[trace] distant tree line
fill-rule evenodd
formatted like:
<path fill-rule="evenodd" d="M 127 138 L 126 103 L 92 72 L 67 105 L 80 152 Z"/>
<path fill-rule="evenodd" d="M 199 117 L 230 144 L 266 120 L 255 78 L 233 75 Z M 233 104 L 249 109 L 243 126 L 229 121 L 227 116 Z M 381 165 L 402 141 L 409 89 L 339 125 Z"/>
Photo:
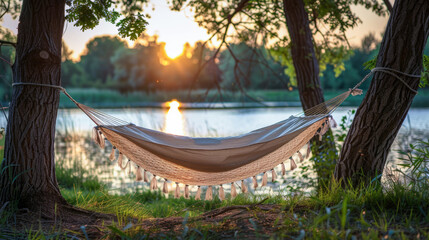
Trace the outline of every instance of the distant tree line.
<path fill-rule="evenodd" d="M 297 86 L 287 66 L 268 49 L 263 46 L 256 48 L 244 43 L 231 44 L 229 50 L 221 50 L 218 58 L 210 60 L 216 50 L 206 47 L 202 42 L 198 42 L 193 46 L 185 44 L 181 55 L 174 59 L 170 59 L 165 52 L 165 43 L 158 41 L 157 36 L 142 35 L 135 43 L 133 47 L 129 47 L 126 42 L 115 36 L 107 36 L 95 37 L 87 43 L 86 48 L 79 61 L 71 60 L 72 51 L 63 42 L 62 59 L 62 86 L 69 88 L 93 88 L 117 90 L 123 93 L 138 91 L 152 92 L 157 91 L 170 91 L 192 89 L 204 89 L 219 88 L 232 91 L 275 89 L 293 89 Z M 378 51 L 379 41 L 372 33 L 363 38 L 360 46 L 352 48 L 351 52 L 342 63 L 340 67 L 329 64 L 321 68 L 321 82 L 324 90 L 343 90 L 352 87 L 364 77 L 368 72 L 364 67 L 364 63 L 376 57 Z M 1 60 L 0 65 L 1 74 L 0 91 L 2 101 L 8 101 L 11 89 L 12 75 L 7 62 Z M 2 48 L 2 58 L 13 63 L 14 53 L 12 48 Z M 8 33 L 10 40 L 14 40 L 13 36 Z M 429 54 L 429 46 L 424 53 Z M 210 59 L 209 63 L 203 63 Z"/>
<path fill-rule="evenodd" d="M 245 43 L 230 44 L 230 51 L 223 49 L 218 58 L 210 61 L 203 66 L 204 62 L 210 59 L 215 50 L 204 46 L 203 42 L 198 42 L 193 46 L 185 44 L 181 55 L 173 60 L 169 58 L 164 50 L 165 43 L 158 41 L 156 36 L 142 35 L 136 42 L 134 46 L 130 47 L 118 37 L 110 36 L 97 37 L 88 42 L 85 51 L 81 56 L 80 61 L 75 62 L 70 59 L 70 53 L 64 55 L 66 56 L 62 65 L 62 83 L 65 87 L 84 88 L 92 87 L 97 88 L 117 89 L 121 92 L 144 91 L 172 91 L 184 89 L 204 89 L 217 87 L 227 90 L 235 91 L 253 89 L 287 89 L 294 88 L 296 84 L 291 80 L 287 65 L 282 64 L 281 60 L 275 58 L 271 52 L 263 46 L 256 48 L 252 47 Z M 372 33 L 363 38 L 361 46 L 352 48 L 351 54 L 345 60 L 340 68 L 327 64 L 322 73 L 322 84 L 324 89 L 331 90 L 339 90 L 348 89 L 363 78 L 368 71 L 364 69 L 363 64 L 376 56 L 379 41 Z"/>
<path fill-rule="evenodd" d="M 81 56 L 80 61 L 74 62 L 70 57 L 71 53 L 67 54 L 62 65 L 62 86 L 81 88 L 88 87 L 116 89 L 121 92 L 142 91 L 155 91 L 159 90 L 170 91 L 185 89 L 194 89 L 221 88 L 234 91 L 240 88 L 249 89 L 261 89 L 284 88 L 287 84 L 289 79 L 285 72 L 285 67 L 271 57 L 268 50 L 263 47 L 256 49 L 252 48 L 244 43 L 230 45 L 236 56 L 232 56 L 229 52 L 224 50 L 217 59 L 212 59 L 215 49 L 207 48 L 202 42 L 198 42 L 193 46 L 185 44 L 181 55 L 174 59 L 169 58 L 164 50 L 165 43 L 157 41 L 157 36 L 142 35 L 136 42 L 133 47 L 128 47 L 126 43 L 117 37 L 109 36 L 97 37 L 88 42 L 85 52 Z"/>

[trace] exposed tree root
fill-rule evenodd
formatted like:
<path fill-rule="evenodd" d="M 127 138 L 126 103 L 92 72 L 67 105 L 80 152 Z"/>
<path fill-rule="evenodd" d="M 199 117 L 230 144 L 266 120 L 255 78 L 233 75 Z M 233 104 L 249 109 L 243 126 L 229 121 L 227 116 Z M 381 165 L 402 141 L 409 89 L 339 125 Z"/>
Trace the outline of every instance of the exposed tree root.
<path fill-rule="evenodd" d="M 7 223 L 3 225 L 0 225 L 0 232 L 3 232 L 8 229 L 11 233 L 22 233 L 24 236 L 32 231 L 43 231 L 44 233 L 61 234 L 69 237 L 74 236 L 85 238 L 96 239 L 106 234 L 105 227 L 117 221 L 116 215 L 95 212 L 75 207 L 69 204 L 62 198 L 55 201 L 52 198 L 42 197 L 45 201 L 43 202 L 37 201 L 27 208 L 22 208 L 14 210 L 10 209 Z M 3 238 L 6 236 L 0 236 Z"/>
<path fill-rule="evenodd" d="M 139 223 L 135 227 L 139 229 L 145 229 L 145 231 L 156 235 L 159 234 L 168 234 L 173 235 L 182 233 L 185 225 L 191 230 L 198 226 L 208 226 L 211 230 L 212 234 L 220 238 L 229 238 L 238 236 L 242 237 L 261 238 L 267 237 L 279 228 L 275 224 L 276 220 L 281 220 L 283 217 L 283 213 L 280 206 L 268 204 L 260 205 L 254 204 L 252 205 L 247 205 L 233 206 L 216 209 L 206 213 L 198 217 L 188 219 L 185 223 L 185 218 L 179 217 L 160 218 L 144 220 Z"/>

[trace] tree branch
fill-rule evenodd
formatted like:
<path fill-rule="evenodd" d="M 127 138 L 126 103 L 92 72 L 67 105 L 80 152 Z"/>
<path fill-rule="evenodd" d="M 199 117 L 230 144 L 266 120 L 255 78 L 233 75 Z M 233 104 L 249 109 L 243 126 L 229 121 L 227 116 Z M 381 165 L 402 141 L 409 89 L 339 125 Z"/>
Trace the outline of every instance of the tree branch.
<path fill-rule="evenodd" d="M 0 14 L 0 19 L 2 19 L 5 14 L 9 12 L 10 8 L 10 5 L 11 1 L 9 0 L 7 2 L 7 6 L 4 0 L 1 1 L 1 2 L 3 6 L 4 10 L 5 11 Z"/>
<path fill-rule="evenodd" d="M 8 41 L 0 40 L 0 46 L 3 45 L 10 45 L 14 47 L 15 49 L 16 47 L 16 43 Z"/>
<path fill-rule="evenodd" d="M 249 1 L 250 0 L 242 0 L 235 9 L 233 13 L 228 15 L 226 19 L 228 21 L 227 22 L 224 27 L 225 29 L 222 38 L 222 40 L 219 46 L 216 50 L 214 54 L 210 59 L 203 63 L 203 64 L 197 71 L 195 75 L 190 88 L 188 92 L 188 98 L 190 98 L 190 94 L 196 83 L 199 76 L 204 68 L 210 61 L 214 61 L 219 53 L 221 48 L 226 42 L 227 33 L 230 26 L 232 22 L 232 18 L 238 13 L 242 11 Z M 210 38 L 210 39 L 215 36 L 215 35 L 221 31 L 219 28 Z M 202 45 L 204 46 L 207 42 L 207 41 Z"/>
<path fill-rule="evenodd" d="M 264 103 L 254 98 L 247 93 L 240 81 L 239 76 L 240 75 L 241 75 L 246 79 L 248 79 L 248 74 L 245 74 L 242 70 L 239 65 L 240 61 L 235 55 L 229 45 L 230 44 L 226 44 L 227 50 L 229 51 L 235 62 L 234 69 L 234 73 L 235 81 L 237 84 L 241 93 L 253 101 L 260 104 L 264 106 L 266 106 Z"/>
<path fill-rule="evenodd" d="M 391 13 L 392 13 L 393 8 L 392 5 L 389 0 L 383 0 L 383 1 L 387 8 L 390 14 Z"/>

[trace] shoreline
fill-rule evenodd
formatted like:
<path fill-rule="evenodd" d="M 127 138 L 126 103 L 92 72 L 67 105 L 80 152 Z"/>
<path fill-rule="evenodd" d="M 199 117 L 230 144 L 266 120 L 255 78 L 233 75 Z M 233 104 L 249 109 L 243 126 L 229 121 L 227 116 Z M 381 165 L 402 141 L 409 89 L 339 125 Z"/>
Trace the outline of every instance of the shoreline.
<path fill-rule="evenodd" d="M 277 101 L 265 101 L 261 102 L 196 102 L 198 103 L 182 102 L 181 101 L 179 109 L 241 109 L 264 108 L 280 108 L 297 107 L 301 107 L 301 103 L 298 101 L 283 101 L 285 102 Z M 113 103 L 91 102 L 89 103 L 81 102 L 82 104 L 92 108 L 105 109 L 144 108 L 163 109 L 167 109 L 169 108 L 166 102 L 133 102 L 129 103 L 125 102 Z M 72 109 L 77 108 L 76 105 L 71 102 L 69 103 L 64 103 L 60 102 L 59 109 Z M 339 106 L 346 107 L 359 107 L 359 104 L 355 104 L 347 100 Z M 425 108 L 429 108 L 429 102 L 427 106 L 421 106 L 421 104 L 412 104 L 411 108 L 414 109 Z M 4 106 L 8 106 L 10 104 L 2 102 L 1 104 Z M 8 107 L 4 107 L 5 112 L 8 113 Z"/>
<path fill-rule="evenodd" d="M 236 92 L 224 91 L 221 96 L 215 91 L 204 92 L 200 90 L 196 90 L 189 95 L 188 91 L 160 92 L 149 93 L 137 92 L 126 94 L 122 94 L 116 91 L 104 89 L 70 89 L 68 92 L 79 102 L 90 107 L 103 109 L 108 108 L 167 108 L 166 102 L 176 99 L 181 103 L 181 109 L 213 109 L 244 108 L 271 108 L 294 107 L 301 107 L 299 93 L 296 91 L 272 90 L 249 90 L 246 97 Z M 429 89 L 420 89 L 419 92 L 415 97 L 411 106 L 413 108 L 429 108 Z M 340 106 L 358 107 L 364 99 L 364 95 L 347 98 Z M 68 99 L 65 95 L 61 94 L 60 99 L 59 108 L 67 109 L 76 108 L 75 104 Z M 326 101 L 344 92 L 345 90 L 334 91 L 328 90 L 324 93 Z M 9 103 L 4 98 L 1 102 L 3 107 L 9 106 Z"/>

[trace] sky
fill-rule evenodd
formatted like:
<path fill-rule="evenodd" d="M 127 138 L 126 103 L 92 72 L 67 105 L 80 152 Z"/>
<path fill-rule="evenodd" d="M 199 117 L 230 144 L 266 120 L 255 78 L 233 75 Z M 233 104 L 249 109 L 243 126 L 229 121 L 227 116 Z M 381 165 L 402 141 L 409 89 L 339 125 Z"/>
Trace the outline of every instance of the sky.
<path fill-rule="evenodd" d="M 153 0 L 149 5 L 147 12 L 151 17 L 148 21 L 149 23 L 147 27 L 146 33 L 150 35 L 158 34 L 160 42 L 166 42 L 166 52 L 170 57 L 174 57 L 178 55 L 182 52 L 183 45 L 187 42 L 192 45 L 196 42 L 202 40 L 207 40 L 209 36 L 204 28 L 199 27 L 193 20 L 193 15 L 190 11 L 172 12 L 164 0 Z M 96 36 L 105 35 L 117 35 L 116 25 L 103 21 L 92 30 L 87 30 L 83 32 L 78 28 L 73 26 L 73 23 L 66 22 L 64 32 L 64 40 L 69 47 L 73 52 L 72 58 L 77 59 L 82 54 L 88 41 Z M 346 34 L 352 46 L 356 46 L 360 44 L 361 38 L 371 32 L 380 37 L 386 26 L 388 17 L 379 17 L 363 7 L 357 6 L 351 8 L 361 18 L 363 22 L 353 29 L 348 30 Z M 17 31 L 18 19 L 13 20 L 9 15 L 6 15 L 2 24 L 5 27 L 11 29 L 16 35 Z"/>

